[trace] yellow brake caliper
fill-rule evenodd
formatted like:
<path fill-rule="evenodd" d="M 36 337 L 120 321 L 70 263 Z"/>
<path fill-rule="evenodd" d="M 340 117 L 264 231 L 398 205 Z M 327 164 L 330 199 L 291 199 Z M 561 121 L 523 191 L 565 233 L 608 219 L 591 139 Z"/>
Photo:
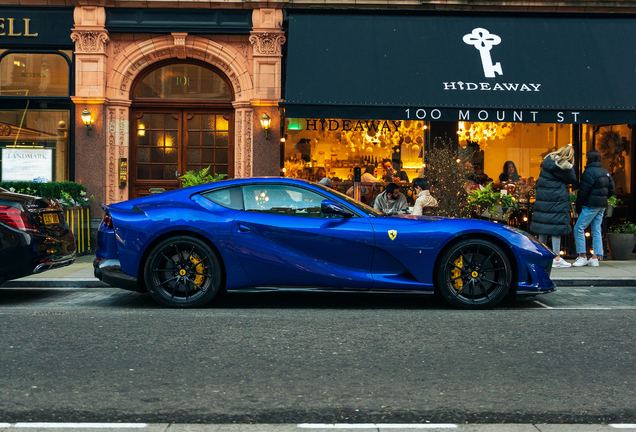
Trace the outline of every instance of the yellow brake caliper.
<path fill-rule="evenodd" d="M 195 256 L 190 256 L 190 261 L 196 266 L 195 269 L 198 274 L 199 272 L 199 275 L 195 276 L 194 281 L 195 284 L 199 286 L 201 286 L 205 278 L 203 275 L 206 271 L 205 265 L 199 259 L 194 257 Z M 194 288 L 196 291 L 197 287 L 195 286 Z"/>
<path fill-rule="evenodd" d="M 462 278 L 460 278 L 461 274 L 461 270 L 460 270 L 463 266 L 463 260 L 461 255 L 457 260 L 454 261 L 454 265 L 458 267 L 453 268 L 450 272 L 451 279 L 456 279 L 452 282 L 454 287 L 454 288 L 459 291 L 463 288 L 463 283 Z"/>

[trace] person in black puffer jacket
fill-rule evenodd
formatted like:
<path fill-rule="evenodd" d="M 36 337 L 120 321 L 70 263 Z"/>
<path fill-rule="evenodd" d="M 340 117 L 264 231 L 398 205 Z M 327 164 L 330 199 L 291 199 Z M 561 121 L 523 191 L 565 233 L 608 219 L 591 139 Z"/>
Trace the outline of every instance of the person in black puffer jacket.
<path fill-rule="evenodd" d="M 552 249 L 556 256 L 551 267 L 569 267 L 572 265 L 560 257 L 561 236 L 571 233 L 570 218 L 570 206 L 568 185 L 576 182 L 576 175 L 573 168 L 574 156 L 574 148 L 569 144 L 556 151 L 547 155 L 542 164 L 539 178 L 537 182 L 536 197 L 533 210 L 533 220 L 530 227 L 530 231 L 539 235 L 539 240 L 546 245 L 549 234 L 552 238 Z"/>
<path fill-rule="evenodd" d="M 576 202 L 576 211 L 580 214 L 574 229 L 576 248 L 579 255 L 573 265 L 577 267 L 588 265 L 593 266 L 599 266 L 599 258 L 603 256 L 602 235 L 601 227 L 604 213 L 607 203 L 607 199 L 614 194 L 615 186 L 612 178 L 606 169 L 601 167 L 601 154 L 596 150 L 590 150 L 586 156 L 586 168 L 582 175 Z M 592 226 L 593 250 L 593 256 L 588 260 L 586 256 L 584 230 L 591 224 Z"/>

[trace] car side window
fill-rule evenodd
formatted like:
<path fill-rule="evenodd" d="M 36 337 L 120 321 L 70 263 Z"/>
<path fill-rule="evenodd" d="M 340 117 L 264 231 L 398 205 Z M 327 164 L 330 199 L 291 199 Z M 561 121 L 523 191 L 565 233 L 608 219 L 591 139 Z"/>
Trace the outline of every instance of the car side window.
<path fill-rule="evenodd" d="M 301 188 L 289 185 L 273 185 L 253 185 L 243 187 L 243 197 L 246 211 L 302 217 L 319 218 L 327 217 L 321 213 L 321 204 L 325 197 L 314 192 Z"/>
<path fill-rule="evenodd" d="M 201 194 L 205 198 L 215 203 L 224 207 L 236 210 L 243 210 L 243 197 L 240 187 L 232 187 L 230 188 L 226 188 L 205 192 Z"/>

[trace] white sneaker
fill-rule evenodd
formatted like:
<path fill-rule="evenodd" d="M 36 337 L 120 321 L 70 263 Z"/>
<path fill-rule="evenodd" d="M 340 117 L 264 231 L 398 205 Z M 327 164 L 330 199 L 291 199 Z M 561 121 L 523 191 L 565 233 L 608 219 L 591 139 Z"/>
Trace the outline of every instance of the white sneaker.
<path fill-rule="evenodd" d="M 573 266 L 562 258 L 560 256 L 558 260 L 553 260 L 552 265 L 553 268 L 567 268 Z"/>
<path fill-rule="evenodd" d="M 589 262 L 587 258 L 578 256 L 576 260 L 572 265 L 575 267 L 580 267 L 588 265 Z M 598 266 L 598 263 L 597 264 Z"/>
<path fill-rule="evenodd" d="M 588 262 L 588 265 L 594 267 L 598 267 L 599 265 L 599 260 L 594 258 L 590 258 Z"/>

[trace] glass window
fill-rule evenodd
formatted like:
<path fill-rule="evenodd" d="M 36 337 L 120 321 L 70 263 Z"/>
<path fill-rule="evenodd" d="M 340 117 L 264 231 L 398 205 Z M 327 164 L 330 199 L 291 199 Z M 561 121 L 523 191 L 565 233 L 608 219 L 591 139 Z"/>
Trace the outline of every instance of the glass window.
<path fill-rule="evenodd" d="M 69 65 L 63 56 L 55 54 L 23 53 L 9 53 L 0 62 L 0 96 L 40 96 L 63 97 L 69 96 Z"/>
<path fill-rule="evenodd" d="M 69 165 L 69 132 L 68 128 L 69 120 L 69 110 L 0 110 L 0 147 L 1 151 L 0 160 L 1 172 L 0 181 L 33 181 L 37 179 L 41 181 L 68 181 Z"/>
<path fill-rule="evenodd" d="M 631 163 L 633 147 L 632 140 L 632 129 L 627 125 L 588 126 L 587 131 L 592 135 L 595 149 L 601 153 L 601 161 L 602 167 L 608 170 L 614 180 L 616 194 L 631 194 L 631 180 L 632 176 Z M 583 165 L 585 165 L 585 160 L 583 155 Z"/>
<path fill-rule="evenodd" d="M 225 81 L 216 73 L 201 66 L 190 64 L 175 64 L 166 66 L 153 71 L 144 78 L 137 89 L 135 98 L 183 99 L 214 99 L 227 100 L 231 99 L 231 92 Z"/>
<path fill-rule="evenodd" d="M 243 186 L 243 193 L 245 210 L 249 211 L 283 215 L 319 218 L 324 217 L 321 212 L 321 203 L 326 198 L 309 190 L 287 185 L 255 185 L 253 186 Z"/>
<path fill-rule="evenodd" d="M 227 188 L 203 193 L 202 196 L 211 201 L 221 206 L 236 210 L 243 210 L 243 198 L 240 187 L 235 187 L 231 188 Z"/>

